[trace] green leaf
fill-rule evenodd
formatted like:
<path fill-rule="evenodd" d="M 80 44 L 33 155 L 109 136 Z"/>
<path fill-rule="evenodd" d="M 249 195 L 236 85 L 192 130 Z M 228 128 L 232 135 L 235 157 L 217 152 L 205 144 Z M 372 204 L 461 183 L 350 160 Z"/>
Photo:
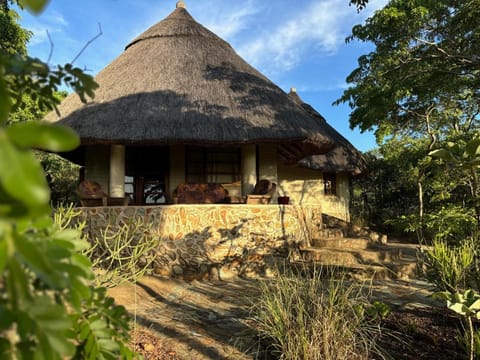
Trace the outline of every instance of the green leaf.
<path fill-rule="evenodd" d="M 16 123 L 8 127 L 6 131 L 12 142 L 19 147 L 28 148 L 32 148 L 56 152 L 65 151 L 69 151 L 75 149 L 80 143 L 79 139 L 75 132 L 70 128 L 58 125 L 32 121 L 30 122 L 26 122 Z"/>
<path fill-rule="evenodd" d="M 2 234 L 0 233 L 0 274 L 2 274 L 4 270 L 8 260 L 7 243 L 7 242 L 3 236 L 1 236 Z"/>
<path fill-rule="evenodd" d="M 35 13 L 35 14 L 39 14 L 45 7 L 49 1 L 50 0 L 19 0 L 19 3 L 29 10 Z"/>
<path fill-rule="evenodd" d="M 44 251 L 26 237 L 18 236 L 15 240 L 15 244 L 18 255 L 23 260 L 23 264 L 29 268 L 52 289 L 62 289 L 65 285 L 63 279 L 58 269 L 54 268 L 52 265 L 51 258 L 47 257 L 45 251 Z"/>
<path fill-rule="evenodd" d="M 90 287 L 77 278 L 72 278 L 71 281 L 72 282 L 71 299 L 72 305 L 78 307 L 76 308 L 80 308 L 81 303 L 82 305 L 82 300 L 88 299 L 91 296 Z"/>
<path fill-rule="evenodd" d="M 480 299 L 477 299 L 473 304 L 469 306 L 470 310 L 475 311 L 473 312 L 478 312 L 480 309 Z"/>
<path fill-rule="evenodd" d="M 447 307 L 451 310 L 459 314 L 464 316 L 468 316 L 470 315 L 470 311 L 468 308 L 468 307 L 461 303 L 452 303 Z"/>
<path fill-rule="evenodd" d="M 466 144 L 465 150 L 468 155 L 472 157 L 477 156 L 475 155 L 480 155 L 480 138 L 476 138 L 471 140 Z"/>
<path fill-rule="evenodd" d="M 10 301 L 20 308 L 29 307 L 25 304 L 29 303 L 32 296 L 29 289 L 29 283 L 26 276 L 24 270 L 15 257 L 12 257 L 8 263 L 9 270 L 7 280 L 6 282 L 8 294 Z"/>
<path fill-rule="evenodd" d="M 4 124 L 7 121 L 9 113 L 11 108 L 10 95 L 7 89 L 7 85 L 3 77 L 3 67 L 0 67 L 0 125 Z"/>
<path fill-rule="evenodd" d="M 449 151 L 445 149 L 438 149 L 430 152 L 428 155 L 434 157 L 439 158 L 443 160 L 452 162 L 456 162 L 457 160 L 453 154 Z"/>
<path fill-rule="evenodd" d="M 451 292 L 447 291 L 442 291 L 444 292 L 435 292 L 432 296 L 433 298 L 438 299 L 449 301 L 452 301 L 453 299 L 453 295 Z"/>
<path fill-rule="evenodd" d="M 44 176 L 42 168 L 30 151 L 22 151 L 16 148 L 10 141 L 5 132 L 0 129 L 0 184 L 9 195 L 30 207 L 34 210 L 40 208 L 45 211 L 44 205 L 48 206 L 50 193 L 48 185 Z"/>
<path fill-rule="evenodd" d="M 28 313 L 36 324 L 36 334 L 40 340 L 39 342 L 42 346 L 43 354 L 46 359 L 52 358 L 51 354 L 54 353 L 61 355 L 61 358 L 73 355 L 75 348 L 66 335 L 72 325 L 71 321 L 64 306 L 53 303 L 51 298 L 47 296 L 37 296 L 34 300 Z"/>

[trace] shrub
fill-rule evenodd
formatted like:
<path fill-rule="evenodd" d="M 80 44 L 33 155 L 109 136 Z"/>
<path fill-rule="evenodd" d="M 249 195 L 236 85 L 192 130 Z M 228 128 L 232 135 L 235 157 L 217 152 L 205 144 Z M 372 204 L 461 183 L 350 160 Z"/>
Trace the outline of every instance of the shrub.
<path fill-rule="evenodd" d="M 252 306 L 253 319 L 261 339 L 270 344 L 271 352 L 277 355 L 282 359 L 367 359 L 372 352 L 380 352 L 376 345 L 375 339 L 379 334 L 378 322 L 367 315 L 372 312 L 372 307 L 365 308 L 368 302 L 362 288 L 348 283 L 344 276 L 329 270 L 314 268 L 311 276 L 297 276 L 289 272 L 279 275 L 275 280 L 266 280 L 260 283 L 261 294 Z"/>
<path fill-rule="evenodd" d="M 126 281 L 134 281 L 149 271 L 156 257 L 155 250 L 159 245 L 160 239 L 152 230 L 152 224 L 144 221 L 142 217 L 135 217 L 123 223 L 114 218 L 102 229 L 97 232 L 87 233 L 86 221 L 81 219 L 82 211 L 70 205 L 66 206 L 60 205 L 55 209 L 54 216 L 55 223 L 62 229 L 73 228 L 83 232 L 84 239 L 90 242 L 90 246 L 83 253 L 90 259 L 95 275 L 95 281 L 98 285 L 107 286 L 114 286 Z"/>
<path fill-rule="evenodd" d="M 466 327 L 464 325 L 464 331 L 457 334 L 457 341 L 459 342 L 469 355 L 469 360 L 474 360 L 480 353 L 480 332 L 475 329 L 473 322 L 474 319 L 480 320 L 480 294 L 470 288 L 464 292 L 459 292 L 453 293 L 449 291 L 439 292 L 435 293 L 434 296 L 446 300 L 448 309 L 449 309 L 461 315 Z"/>
<path fill-rule="evenodd" d="M 464 289 L 470 286 L 476 286 L 475 265 L 477 255 L 477 247 L 474 239 L 467 239 L 458 245 L 454 246 L 450 246 L 443 240 L 434 240 L 431 247 L 420 249 L 418 253 L 419 263 L 419 269 L 422 276 L 439 290 L 444 290 L 454 292 L 460 289 Z"/>

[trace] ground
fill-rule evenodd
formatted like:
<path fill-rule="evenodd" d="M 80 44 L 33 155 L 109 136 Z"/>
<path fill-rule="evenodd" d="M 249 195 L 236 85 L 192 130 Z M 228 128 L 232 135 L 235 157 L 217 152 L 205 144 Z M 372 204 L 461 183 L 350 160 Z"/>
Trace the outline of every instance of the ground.
<path fill-rule="evenodd" d="M 396 311 L 389 316 L 384 325 L 387 329 L 395 331 L 395 336 L 385 336 L 380 342 L 382 347 L 387 349 L 392 359 L 416 360 L 421 359 L 450 360 L 467 358 L 464 352 L 457 344 L 455 336 L 460 320 L 454 316 L 445 316 L 444 312 L 433 309 L 416 310 Z M 175 350 L 166 346 L 155 332 L 144 328 L 132 331 L 132 347 L 146 359 L 155 360 L 186 360 L 179 357 Z"/>
<path fill-rule="evenodd" d="M 254 359 L 256 342 L 250 328 L 246 300 L 250 301 L 258 288 L 253 281 L 240 280 L 233 282 L 199 282 L 187 283 L 170 279 L 144 278 L 135 285 L 126 284 L 111 290 L 111 295 L 128 309 L 135 319 L 137 324 L 132 332 L 132 347 L 147 359 L 168 359 L 173 360 L 200 359 Z M 380 287 L 385 300 L 391 300 L 385 296 L 408 290 L 408 298 L 415 302 L 393 305 L 391 314 L 386 318 L 383 325 L 390 335 L 382 337 L 380 343 L 389 353 L 393 359 L 434 359 L 438 360 L 467 359 L 466 355 L 458 345 L 455 337 L 461 321 L 455 314 L 440 306 L 431 306 L 431 300 L 426 298 L 425 305 L 419 301 L 428 292 L 423 288 L 419 290 L 416 285 L 404 283 L 391 291 L 385 286 L 393 287 L 393 282 Z"/>
<path fill-rule="evenodd" d="M 385 336 L 381 342 L 381 346 L 386 349 L 393 359 L 423 359 L 427 360 L 431 359 L 442 360 L 466 359 L 467 357 L 464 351 L 459 347 L 455 338 L 458 329 L 461 325 L 460 319 L 456 316 L 447 312 L 444 309 L 427 308 L 423 309 L 413 309 L 393 312 L 386 320 L 384 326 L 387 330 L 391 330 L 399 337 Z"/>

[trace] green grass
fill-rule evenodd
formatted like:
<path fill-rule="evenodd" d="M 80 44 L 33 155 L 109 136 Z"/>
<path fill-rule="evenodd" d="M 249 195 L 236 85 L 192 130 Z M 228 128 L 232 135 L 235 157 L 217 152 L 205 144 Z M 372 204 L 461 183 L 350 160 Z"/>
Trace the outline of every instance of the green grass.
<path fill-rule="evenodd" d="M 327 360 L 332 359 L 369 359 L 374 352 L 381 355 L 381 351 L 377 348 L 375 339 L 380 335 L 379 317 L 371 317 L 371 306 L 365 293 L 365 288 L 348 282 L 345 276 L 334 270 L 322 268 L 313 268 L 307 276 L 297 275 L 289 271 L 283 272 L 274 280 L 261 281 L 261 294 L 252 305 L 252 315 L 256 329 L 263 343 L 267 345 L 269 352 L 279 359 Z"/>

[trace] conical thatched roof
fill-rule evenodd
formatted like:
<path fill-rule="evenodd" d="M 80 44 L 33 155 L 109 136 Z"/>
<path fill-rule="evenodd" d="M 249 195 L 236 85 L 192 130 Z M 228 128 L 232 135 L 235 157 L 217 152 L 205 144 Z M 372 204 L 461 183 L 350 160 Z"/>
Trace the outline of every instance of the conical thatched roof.
<path fill-rule="evenodd" d="M 99 85 L 94 100 L 84 105 L 75 93 L 67 97 L 59 107 L 61 117 L 60 122 L 75 129 L 80 136 L 83 145 L 93 144 L 158 145 L 185 144 L 206 145 L 230 145 L 250 143 L 283 143 L 288 150 L 289 145 L 295 146 L 304 155 L 328 151 L 333 145 L 333 141 L 316 120 L 293 101 L 287 94 L 238 56 L 229 44 L 195 21 L 183 7 L 177 7 L 167 18 L 153 26 L 127 45 L 124 52 L 97 75 L 95 79 Z M 46 120 L 58 120 L 57 114 L 50 113 Z"/>
<path fill-rule="evenodd" d="M 327 153 L 320 155 L 314 155 L 306 157 L 299 161 L 298 165 L 312 169 L 335 173 L 338 172 L 346 172 L 356 176 L 366 170 L 366 163 L 361 153 L 345 138 L 332 127 L 327 122 L 324 117 L 311 106 L 303 102 L 296 91 L 292 89 L 289 94 L 290 98 L 300 105 L 309 113 L 316 118 L 318 122 L 324 129 L 328 136 L 335 140 L 335 147 Z"/>

